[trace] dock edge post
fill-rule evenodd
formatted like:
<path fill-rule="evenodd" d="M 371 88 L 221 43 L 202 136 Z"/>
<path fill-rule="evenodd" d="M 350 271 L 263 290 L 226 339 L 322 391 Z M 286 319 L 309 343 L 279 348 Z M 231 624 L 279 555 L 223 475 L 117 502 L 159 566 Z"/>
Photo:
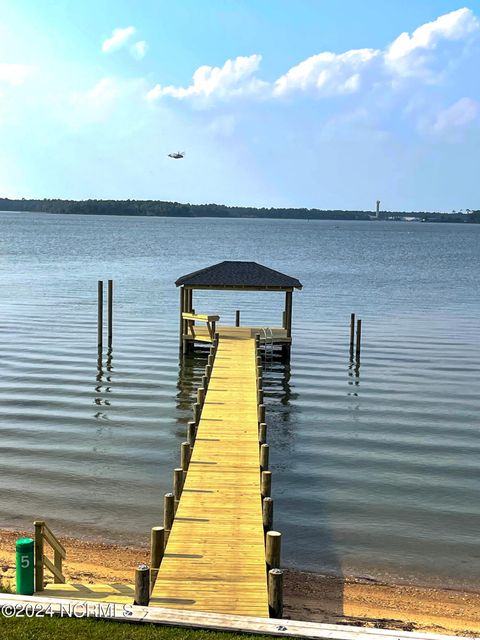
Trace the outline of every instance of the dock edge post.
<path fill-rule="evenodd" d="M 163 558 L 165 546 L 165 529 L 162 525 L 151 528 L 150 562 L 150 594 L 153 589 L 161 562 Z"/>
<path fill-rule="evenodd" d="M 268 594 L 269 614 L 271 618 L 281 619 L 283 615 L 283 570 L 275 568 L 268 571 Z"/>
<path fill-rule="evenodd" d="M 276 569 L 280 568 L 281 542 L 281 533 L 277 531 L 269 531 L 266 533 L 265 546 L 266 562 L 268 570 L 272 569 Z"/>
<path fill-rule="evenodd" d="M 150 580 L 149 576 L 150 572 L 149 568 L 146 564 L 142 563 L 135 569 L 135 599 L 134 604 L 141 606 L 148 606 L 150 598 Z"/>

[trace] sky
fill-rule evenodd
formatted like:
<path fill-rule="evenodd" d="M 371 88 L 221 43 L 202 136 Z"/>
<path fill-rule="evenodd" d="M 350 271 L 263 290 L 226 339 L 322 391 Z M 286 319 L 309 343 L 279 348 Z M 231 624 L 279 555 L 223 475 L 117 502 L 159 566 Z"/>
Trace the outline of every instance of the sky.
<path fill-rule="evenodd" d="M 373 210 L 378 198 L 384 211 L 448 211 L 480 208 L 480 0 L 471 0 L 468 5 L 445 0 L 177 0 L 0 0 L 0 198 L 153 199 L 249 206 Z M 185 159 L 170 159 L 168 153 L 185 150 Z"/>

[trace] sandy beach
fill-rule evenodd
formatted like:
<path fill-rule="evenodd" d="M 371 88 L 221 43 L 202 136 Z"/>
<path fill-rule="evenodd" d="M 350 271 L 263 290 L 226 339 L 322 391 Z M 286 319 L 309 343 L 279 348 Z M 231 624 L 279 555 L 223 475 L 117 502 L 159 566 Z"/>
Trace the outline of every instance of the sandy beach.
<path fill-rule="evenodd" d="M 472 592 L 415 586 L 388 584 L 365 578 L 337 578 L 286 568 L 284 593 L 285 607 L 285 617 L 290 618 L 330 623 L 341 623 L 382 628 L 426 631 L 431 632 L 480 636 L 480 592 Z M 149 549 L 102 544 L 69 538 L 60 538 L 67 550 L 65 572 L 68 580 L 87 583 L 102 582 L 132 583 L 134 566 L 143 561 L 148 563 Z M 14 588 L 15 539 L 30 532 L 0 530 L 0 574 L 2 585 Z"/>

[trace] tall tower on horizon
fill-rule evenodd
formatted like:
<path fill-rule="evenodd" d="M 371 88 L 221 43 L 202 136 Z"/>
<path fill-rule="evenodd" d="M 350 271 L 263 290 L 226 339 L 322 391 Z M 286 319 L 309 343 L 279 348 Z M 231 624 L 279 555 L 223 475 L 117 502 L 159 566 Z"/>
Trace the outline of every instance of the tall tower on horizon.
<path fill-rule="evenodd" d="M 376 218 L 379 219 L 380 207 L 380 200 L 377 200 L 376 203 Z"/>

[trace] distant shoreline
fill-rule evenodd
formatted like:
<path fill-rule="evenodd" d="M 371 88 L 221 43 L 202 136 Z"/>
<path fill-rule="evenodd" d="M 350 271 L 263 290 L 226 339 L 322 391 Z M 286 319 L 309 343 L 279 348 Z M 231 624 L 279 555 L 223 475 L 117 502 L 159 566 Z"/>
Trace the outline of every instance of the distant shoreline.
<path fill-rule="evenodd" d="M 298 208 L 271 208 L 239 207 L 214 204 L 194 204 L 151 200 L 104 200 L 16 199 L 0 198 L 0 212 L 43 213 L 69 215 L 123 215 L 143 217 L 222 218 L 317 220 L 353 220 L 368 221 L 387 220 L 392 221 L 480 224 L 480 211 L 456 212 L 449 213 L 441 212 L 408 212 L 380 211 L 378 219 L 372 211 L 357 210 L 329 210 Z"/>

